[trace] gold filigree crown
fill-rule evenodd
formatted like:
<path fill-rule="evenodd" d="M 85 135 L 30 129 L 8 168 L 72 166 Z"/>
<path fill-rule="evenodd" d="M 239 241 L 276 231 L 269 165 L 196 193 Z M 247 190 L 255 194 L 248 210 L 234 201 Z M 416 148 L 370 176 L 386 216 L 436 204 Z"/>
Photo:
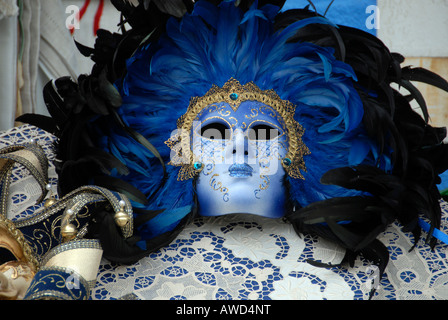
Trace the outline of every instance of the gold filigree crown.
<path fill-rule="evenodd" d="M 227 103 L 235 112 L 244 101 L 257 101 L 273 108 L 278 114 L 283 121 L 287 130 L 288 144 L 288 150 L 285 157 L 282 160 L 282 164 L 287 174 L 293 178 L 304 179 L 301 170 L 306 171 L 304 156 L 311 153 L 302 140 L 304 129 L 298 122 L 294 120 L 295 106 L 290 102 L 286 100 L 282 100 L 274 90 L 262 90 L 252 82 L 243 85 L 237 80 L 232 78 L 221 87 L 214 85 L 203 97 L 193 97 L 185 114 L 180 117 L 177 122 L 177 129 L 165 143 L 171 150 L 171 161 L 167 164 L 177 166 L 181 166 L 178 176 L 178 180 L 186 180 L 195 177 L 202 168 L 197 166 L 194 160 L 191 144 L 191 131 L 193 122 L 204 109 L 216 103 Z"/>

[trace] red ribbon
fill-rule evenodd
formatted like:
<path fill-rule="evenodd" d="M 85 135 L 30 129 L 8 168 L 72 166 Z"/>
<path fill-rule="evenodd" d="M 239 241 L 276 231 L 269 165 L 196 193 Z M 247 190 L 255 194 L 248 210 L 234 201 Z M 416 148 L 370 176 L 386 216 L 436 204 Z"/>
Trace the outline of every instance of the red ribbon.
<path fill-rule="evenodd" d="M 96 14 L 95 13 L 94 24 L 94 34 L 96 37 L 97 33 L 97 32 L 100 26 L 100 21 L 103 13 L 104 7 L 104 0 L 100 0 L 99 3 Z"/>
<path fill-rule="evenodd" d="M 104 9 L 104 0 L 99 0 L 99 4 L 97 10 L 95 14 L 94 20 L 93 31 L 95 37 L 100 26 L 100 23 L 101 19 Z M 85 1 L 77 16 L 74 18 L 79 21 L 76 21 L 79 23 L 85 14 L 91 2 L 91 0 L 85 0 Z M 70 33 L 73 34 L 75 30 L 74 26 L 73 28 L 70 28 Z"/>

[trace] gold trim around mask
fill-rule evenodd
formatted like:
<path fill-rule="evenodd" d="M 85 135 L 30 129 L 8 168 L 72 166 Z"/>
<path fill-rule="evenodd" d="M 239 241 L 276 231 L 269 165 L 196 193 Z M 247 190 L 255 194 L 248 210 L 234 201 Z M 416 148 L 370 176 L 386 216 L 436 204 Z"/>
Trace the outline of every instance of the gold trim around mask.
<path fill-rule="evenodd" d="M 25 238 L 23 234 L 15 225 L 12 221 L 4 217 L 0 216 L 0 248 L 8 250 L 15 258 L 18 262 L 26 264 L 32 269 L 33 273 L 37 272 L 39 268 L 39 264 L 38 260 L 29 244 Z"/>
<path fill-rule="evenodd" d="M 306 171 L 304 156 L 310 154 L 309 150 L 302 140 L 304 129 L 298 122 L 294 120 L 295 106 L 290 102 L 286 100 L 282 100 L 274 90 L 262 90 L 252 82 L 242 85 L 238 80 L 231 78 L 222 88 L 215 85 L 202 97 L 193 97 L 185 114 L 178 119 L 177 124 L 177 129 L 165 143 L 171 150 L 171 161 L 167 164 L 175 166 L 181 166 L 178 175 L 178 180 L 183 181 L 194 177 L 201 171 L 202 167 L 197 165 L 196 160 L 191 149 L 190 135 L 193 122 L 202 111 L 211 105 L 217 103 L 227 103 L 235 112 L 244 101 L 257 101 L 273 108 L 284 122 L 287 130 L 288 146 L 288 150 L 282 164 L 286 172 L 291 178 L 304 179 L 301 170 Z"/>

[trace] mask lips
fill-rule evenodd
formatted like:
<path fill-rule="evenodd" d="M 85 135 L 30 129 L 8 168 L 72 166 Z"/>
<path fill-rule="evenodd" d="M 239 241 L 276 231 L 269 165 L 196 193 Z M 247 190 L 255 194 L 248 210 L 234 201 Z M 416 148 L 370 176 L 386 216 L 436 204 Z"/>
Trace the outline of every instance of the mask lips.
<path fill-rule="evenodd" d="M 251 177 L 253 172 L 253 168 L 249 165 L 245 163 L 241 164 L 236 163 L 236 164 L 231 165 L 229 168 L 229 172 L 231 177 L 240 178 L 246 178 Z"/>

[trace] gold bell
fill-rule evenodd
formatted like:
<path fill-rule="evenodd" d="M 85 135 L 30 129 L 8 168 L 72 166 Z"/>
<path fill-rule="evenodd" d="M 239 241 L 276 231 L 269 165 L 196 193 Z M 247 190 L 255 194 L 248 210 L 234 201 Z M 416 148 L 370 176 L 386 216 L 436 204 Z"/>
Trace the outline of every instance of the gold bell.
<path fill-rule="evenodd" d="M 114 216 L 115 223 L 120 227 L 124 227 L 129 221 L 130 219 L 129 215 L 122 211 L 118 211 Z"/>
<path fill-rule="evenodd" d="M 65 241 L 69 241 L 75 238 L 77 233 L 77 231 L 76 227 L 72 224 L 68 224 L 62 228 L 61 233 L 62 236 Z"/>
<path fill-rule="evenodd" d="M 44 203 L 44 207 L 47 208 L 48 208 L 54 205 L 57 201 L 53 195 L 52 191 L 51 190 L 51 184 L 47 184 L 45 188 L 46 188 L 46 190 L 50 192 L 50 196 L 48 197 Z"/>
<path fill-rule="evenodd" d="M 48 208 L 54 205 L 57 201 L 54 197 L 51 197 L 47 199 L 46 200 L 44 203 L 44 207 L 47 208 Z"/>

